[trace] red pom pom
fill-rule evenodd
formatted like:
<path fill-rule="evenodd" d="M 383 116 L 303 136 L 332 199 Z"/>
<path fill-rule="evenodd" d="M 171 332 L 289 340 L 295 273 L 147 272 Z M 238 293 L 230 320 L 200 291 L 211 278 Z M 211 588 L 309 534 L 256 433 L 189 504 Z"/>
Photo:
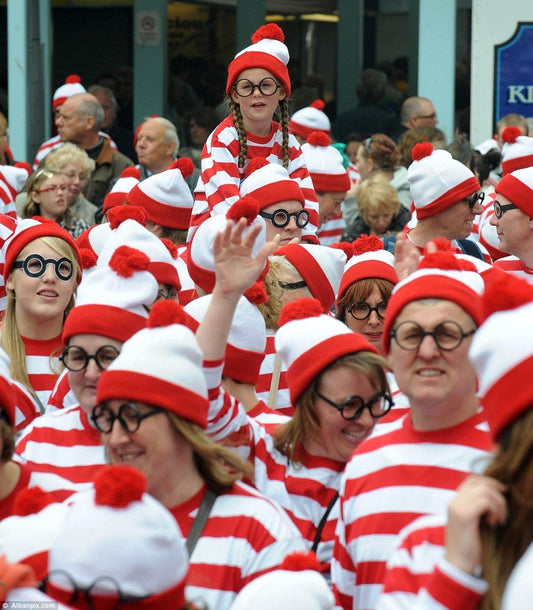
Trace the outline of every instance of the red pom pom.
<path fill-rule="evenodd" d="M 111 229 L 116 229 L 123 222 L 128 219 L 136 220 L 140 225 L 146 226 L 147 216 L 145 209 L 139 206 L 119 205 L 108 210 L 107 216 Z"/>
<path fill-rule="evenodd" d="M 191 159 L 187 157 L 183 157 L 176 160 L 170 165 L 168 169 L 179 169 L 181 173 L 184 178 L 191 176 L 194 171 L 194 164 Z"/>
<path fill-rule="evenodd" d="M 99 471 L 94 480 L 95 498 L 95 504 L 103 506 L 108 506 L 116 508 L 124 508 L 134 501 L 140 501 L 147 488 L 146 476 L 134 467 L 123 465 L 114 465 L 106 467 Z"/>
<path fill-rule="evenodd" d="M 523 134 L 519 128 L 515 126 L 507 126 L 503 131 L 501 135 L 503 141 L 507 143 L 515 143 L 517 138 Z"/>
<path fill-rule="evenodd" d="M 493 267 L 483 273 L 484 286 L 485 285 L 482 303 L 485 317 L 487 317 L 495 312 L 517 308 L 528 303 L 533 302 L 533 286 L 523 279 L 502 270 L 496 267 Z"/>
<path fill-rule="evenodd" d="M 80 258 L 81 268 L 84 270 L 89 269 L 93 267 L 97 264 L 97 257 L 95 253 L 91 249 L 87 248 L 80 248 L 79 252 Z"/>
<path fill-rule="evenodd" d="M 269 299 L 264 286 L 261 282 L 257 281 L 248 289 L 244 292 L 244 296 L 254 305 L 259 305 L 266 302 Z"/>
<path fill-rule="evenodd" d="M 161 238 L 161 241 L 165 246 L 169 252 L 172 258 L 172 259 L 176 260 L 178 257 L 178 250 L 176 245 L 170 240 L 166 238 Z"/>
<path fill-rule="evenodd" d="M 347 242 L 336 242 L 338 243 L 331 244 L 330 247 L 334 249 L 338 249 L 343 251 L 346 255 L 347 259 L 347 261 L 350 260 L 353 255 L 353 248 L 351 243 Z"/>
<path fill-rule="evenodd" d="M 252 36 L 251 39 L 254 44 L 257 44 L 260 40 L 267 39 L 273 39 L 284 43 L 285 37 L 283 31 L 276 23 L 271 23 L 260 26 Z"/>
<path fill-rule="evenodd" d="M 315 553 L 311 551 L 309 552 L 294 552 L 286 556 L 281 565 L 282 570 L 292 571 L 313 570 L 320 572 L 321 570 L 321 566 Z"/>
<path fill-rule="evenodd" d="M 177 302 L 169 300 L 159 300 L 152 307 L 147 325 L 147 327 L 152 328 L 168 326 L 174 324 L 186 324 L 187 318 L 183 308 Z"/>
<path fill-rule="evenodd" d="M 127 177 L 135 178 L 140 181 L 141 177 L 141 175 L 139 169 L 135 167 L 127 167 L 121 172 L 120 177 L 123 178 L 129 178 Z"/>
<path fill-rule="evenodd" d="M 446 270 L 453 270 L 472 271 L 477 272 L 475 265 L 464 259 L 457 258 L 452 251 L 437 251 L 437 252 L 425 255 L 418 264 L 418 269 L 430 268 Z"/>
<path fill-rule="evenodd" d="M 314 131 L 309 135 L 307 139 L 307 143 L 313 146 L 317 146 L 324 147 L 329 146 L 331 141 L 329 136 L 325 133 L 320 131 Z"/>
<path fill-rule="evenodd" d="M 71 74 L 67 76 L 65 80 L 65 84 L 68 84 L 81 83 L 81 78 L 79 75 L 75 74 Z"/>
<path fill-rule="evenodd" d="M 371 235 L 361 234 L 361 236 L 352 243 L 352 248 L 354 256 L 362 254 L 366 252 L 382 250 L 384 248 L 383 243 L 376 235 Z"/>
<path fill-rule="evenodd" d="M 30 165 L 26 162 L 16 162 L 14 165 L 14 167 L 16 167 L 24 169 L 28 174 L 28 175 L 32 173 L 32 169 Z"/>
<path fill-rule="evenodd" d="M 265 158 L 259 157 L 255 157 L 250 160 L 245 170 L 244 174 L 244 178 L 249 177 L 251 173 L 252 173 L 258 169 L 269 165 L 269 162 Z"/>
<path fill-rule="evenodd" d="M 259 203 L 252 195 L 246 195 L 231 206 L 226 214 L 226 218 L 229 220 L 233 220 L 236 222 L 242 218 L 246 218 L 248 226 L 250 226 L 257 216 L 259 211 Z"/>
<path fill-rule="evenodd" d="M 119 276 L 126 277 L 130 277 L 137 271 L 143 271 L 147 270 L 150 263 L 149 257 L 141 251 L 127 246 L 119 246 L 114 252 L 109 261 L 109 267 L 115 271 Z"/>
<path fill-rule="evenodd" d="M 438 251 L 445 251 L 456 252 L 455 248 L 450 241 L 443 237 L 438 237 L 428 242 L 434 244 Z M 424 248 L 424 254 L 427 254 L 427 244 Z"/>
<path fill-rule="evenodd" d="M 317 317 L 323 314 L 323 308 L 321 304 L 317 299 L 311 298 L 301 298 L 285 305 L 282 310 L 278 321 L 278 325 L 281 326 L 293 320 L 303 319 L 313 317 Z"/>
<path fill-rule="evenodd" d="M 425 157 L 429 156 L 433 153 L 434 148 L 432 144 L 428 142 L 420 142 L 415 145 L 412 150 L 412 157 L 413 161 L 418 161 Z"/>
<path fill-rule="evenodd" d="M 55 502 L 55 500 L 51 493 L 45 491 L 39 487 L 36 486 L 23 489 L 15 496 L 13 504 L 13 514 L 17 516 L 25 516 L 38 513 L 47 506 Z"/>
<path fill-rule="evenodd" d="M 325 102 L 321 99 L 315 99 L 310 105 L 310 107 L 315 108 L 322 111 L 325 107 Z"/>

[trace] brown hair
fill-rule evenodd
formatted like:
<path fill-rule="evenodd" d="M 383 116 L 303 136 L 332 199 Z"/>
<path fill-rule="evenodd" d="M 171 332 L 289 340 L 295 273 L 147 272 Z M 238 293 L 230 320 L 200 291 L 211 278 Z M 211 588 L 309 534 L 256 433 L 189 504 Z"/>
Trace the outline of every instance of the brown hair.
<path fill-rule="evenodd" d="M 278 426 L 274 434 L 274 446 L 293 463 L 301 461 L 301 451 L 306 440 L 319 437 L 320 432 L 320 425 L 315 408 L 315 393 L 319 390 L 323 376 L 327 371 L 342 367 L 349 368 L 367 377 L 374 388 L 378 391 L 390 392 L 385 371 L 387 362 L 380 356 L 368 350 L 346 355 L 332 362 L 317 375 L 303 393 L 295 406 L 294 416 L 287 422 Z"/>
<path fill-rule="evenodd" d="M 388 300 L 394 287 L 393 283 L 387 280 L 379 278 L 365 278 L 352 283 L 344 292 L 342 296 L 338 299 L 335 317 L 345 323 L 347 310 L 351 304 L 357 301 L 365 301 L 370 295 L 375 287 L 377 287 L 383 300 Z"/>
<path fill-rule="evenodd" d="M 447 144 L 446 136 L 444 132 L 436 127 L 422 126 L 409 129 L 402 134 L 399 139 L 397 148 L 400 155 L 400 164 L 407 168 L 412 162 L 412 150 L 415 144 L 426 141 L 431 143 L 435 149 L 443 149 Z"/>
<path fill-rule="evenodd" d="M 361 143 L 363 157 L 367 159 L 371 158 L 374 162 L 378 170 L 394 170 L 399 163 L 400 157 L 396 145 L 392 139 L 384 134 L 375 134 Z"/>

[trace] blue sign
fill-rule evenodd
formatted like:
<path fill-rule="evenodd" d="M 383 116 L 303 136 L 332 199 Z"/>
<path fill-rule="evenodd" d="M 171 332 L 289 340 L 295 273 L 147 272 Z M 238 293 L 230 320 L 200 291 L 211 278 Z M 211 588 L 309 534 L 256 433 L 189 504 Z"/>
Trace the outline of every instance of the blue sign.
<path fill-rule="evenodd" d="M 505 43 L 495 46 L 494 109 L 494 126 L 504 116 L 511 113 L 517 113 L 527 117 L 533 116 L 533 23 L 519 22 L 513 36 Z"/>

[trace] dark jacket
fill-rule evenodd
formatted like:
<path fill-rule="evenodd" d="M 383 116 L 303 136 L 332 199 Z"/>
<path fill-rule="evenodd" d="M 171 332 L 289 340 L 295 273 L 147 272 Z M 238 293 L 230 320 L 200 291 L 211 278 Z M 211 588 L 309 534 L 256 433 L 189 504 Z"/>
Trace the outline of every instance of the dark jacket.
<path fill-rule="evenodd" d="M 366 223 L 361 216 L 357 216 L 353 223 L 345 229 L 340 240 L 345 241 L 352 242 L 363 234 L 370 234 L 370 228 Z M 403 206 L 400 206 L 400 209 L 397 215 L 393 217 L 392 221 L 385 233 L 386 235 L 401 232 L 406 224 L 411 219 L 411 215 L 407 209 Z"/>

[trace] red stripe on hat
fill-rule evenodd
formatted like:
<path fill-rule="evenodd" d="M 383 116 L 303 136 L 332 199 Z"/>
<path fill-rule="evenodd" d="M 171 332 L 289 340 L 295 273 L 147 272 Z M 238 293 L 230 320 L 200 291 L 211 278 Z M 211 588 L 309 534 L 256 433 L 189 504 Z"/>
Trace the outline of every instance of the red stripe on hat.
<path fill-rule="evenodd" d="M 387 280 L 396 285 L 399 281 L 394 267 L 382 261 L 376 260 L 368 260 L 355 264 L 345 271 L 342 277 L 337 297 L 337 303 L 341 298 L 345 291 L 354 283 L 363 279 L 372 278 L 377 278 Z"/>
<path fill-rule="evenodd" d="M 305 203 L 305 198 L 298 184 L 292 180 L 284 180 L 262 186 L 248 193 L 257 199 L 261 210 L 273 204 L 288 201 L 299 201 L 304 207 Z"/>
<path fill-rule="evenodd" d="M 506 174 L 498 183 L 495 188 L 496 193 L 500 193 L 507 198 L 521 210 L 531 218 L 533 215 L 533 191 L 527 184 L 510 174 Z"/>
<path fill-rule="evenodd" d="M 207 425 L 207 415 L 209 404 L 208 399 L 189 389 L 162 379 L 131 370 L 112 369 L 103 371 L 98 383 L 97 398 L 98 402 L 120 399 L 143 402 L 172 412 L 183 418 L 198 424 L 205 429 Z"/>
<path fill-rule="evenodd" d="M 100 335 L 124 342 L 146 326 L 147 318 L 119 307 L 101 304 L 88 304 L 74 307 L 67 316 L 62 333 L 62 340 L 66 344 L 71 337 L 78 334 L 89 334 Z"/>
<path fill-rule="evenodd" d="M 528 155 L 517 157 L 501 162 L 502 169 L 502 173 L 504 177 L 508 174 L 516 170 L 520 169 L 524 169 L 529 167 L 533 165 L 533 155 Z"/>
<path fill-rule="evenodd" d="M 463 182 L 453 187 L 431 203 L 421 207 L 417 207 L 415 202 L 415 206 L 417 218 L 421 219 L 433 216 L 457 203 L 477 191 L 481 188 L 477 179 L 473 175 Z"/>
<path fill-rule="evenodd" d="M 264 352 L 260 353 L 239 348 L 229 343 L 226 346 L 223 374 L 225 376 L 243 383 L 255 385 L 258 381 L 260 368 L 265 356 Z"/>
<path fill-rule="evenodd" d="M 201 267 L 193 260 L 193 258 L 190 253 L 187 259 L 187 267 L 191 278 L 195 284 L 207 293 L 212 293 L 216 279 L 215 272 Z"/>
<path fill-rule="evenodd" d="M 308 127 L 297 122 L 291 119 L 289 122 L 289 129 L 292 133 L 301 137 L 307 139 L 310 134 L 317 131 L 330 135 L 331 129 L 320 129 L 316 127 Z"/>
<path fill-rule="evenodd" d="M 349 191 L 351 184 L 348 172 L 345 172 L 341 174 L 326 174 L 310 172 L 315 191 L 328 192 L 338 192 Z"/>
<path fill-rule="evenodd" d="M 131 205 L 137 205 L 143 207 L 146 211 L 149 220 L 166 227 L 185 230 L 189 228 L 190 219 L 192 210 L 192 207 L 182 207 L 178 205 L 170 205 L 164 204 L 154 199 L 145 193 L 140 185 L 136 185 L 128 194 L 126 198 Z"/>
<path fill-rule="evenodd" d="M 150 261 L 148 267 L 148 271 L 154 276 L 158 283 L 167 284 L 173 286 L 179 291 L 181 288 L 181 284 L 176 267 L 170 263 L 158 261 Z"/>
<path fill-rule="evenodd" d="M 272 73 L 283 84 L 287 97 L 290 97 L 291 89 L 290 79 L 287 67 L 284 63 L 272 54 L 264 52 L 251 50 L 249 51 L 244 51 L 231 62 L 228 68 L 228 76 L 226 86 L 226 93 L 229 97 L 231 93 L 231 89 L 241 72 L 248 69 L 257 68 L 262 68 Z"/>

